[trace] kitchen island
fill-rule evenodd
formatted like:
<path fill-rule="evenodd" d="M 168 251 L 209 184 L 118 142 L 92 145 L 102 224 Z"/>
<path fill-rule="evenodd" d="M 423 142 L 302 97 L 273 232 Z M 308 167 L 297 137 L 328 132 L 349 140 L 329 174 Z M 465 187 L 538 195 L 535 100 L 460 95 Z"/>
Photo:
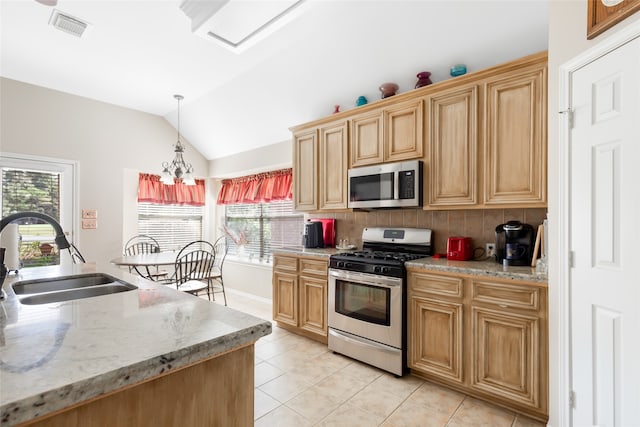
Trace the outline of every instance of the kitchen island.
<path fill-rule="evenodd" d="M 57 266 L 23 269 L 18 276 L 8 276 L 3 286 L 8 296 L 0 305 L 0 426 L 27 425 L 196 425 L 253 425 L 254 363 L 254 342 L 271 332 L 270 322 L 143 279 L 108 265 L 78 264 L 66 267 Z M 102 296 L 48 304 L 28 305 L 21 303 L 11 287 L 17 281 L 96 273 L 104 273 L 134 285 L 139 289 Z"/>

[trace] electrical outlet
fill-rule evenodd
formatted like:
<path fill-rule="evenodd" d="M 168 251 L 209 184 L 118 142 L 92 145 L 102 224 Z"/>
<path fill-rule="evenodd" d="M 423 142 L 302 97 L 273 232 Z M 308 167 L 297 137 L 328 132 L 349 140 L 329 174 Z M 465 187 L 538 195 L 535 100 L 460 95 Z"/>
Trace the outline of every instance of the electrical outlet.
<path fill-rule="evenodd" d="M 495 243 L 486 243 L 486 256 L 488 257 L 495 256 L 496 252 L 495 247 Z"/>

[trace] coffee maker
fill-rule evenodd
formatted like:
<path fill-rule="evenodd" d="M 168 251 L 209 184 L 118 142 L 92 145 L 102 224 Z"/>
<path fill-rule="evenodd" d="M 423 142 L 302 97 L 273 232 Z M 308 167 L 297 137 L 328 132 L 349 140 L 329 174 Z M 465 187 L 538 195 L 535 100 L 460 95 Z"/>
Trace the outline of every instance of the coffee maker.
<path fill-rule="evenodd" d="M 507 223 L 498 225 L 495 230 L 496 248 L 496 261 L 506 266 L 527 266 L 531 264 L 535 237 L 532 225 L 522 223 L 519 221 L 508 221 Z"/>

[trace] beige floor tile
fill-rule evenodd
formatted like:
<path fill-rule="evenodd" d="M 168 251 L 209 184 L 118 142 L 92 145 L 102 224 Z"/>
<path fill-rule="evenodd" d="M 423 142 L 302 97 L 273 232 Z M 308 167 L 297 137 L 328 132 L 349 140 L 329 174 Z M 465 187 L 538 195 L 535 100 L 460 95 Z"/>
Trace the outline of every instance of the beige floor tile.
<path fill-rule="evenodd" d="M 337 409 L 341 402 L 333 395 L 317 388 L 313 386 L 286 403 L 286 406 L 300 414 L 313 423 L 317 423 L 336 409 Z"/>
<path fill-rule="evenodd" d="M 275 366 L 285 371 L 289 371 L 296 368 L 300 367 L 309 360 L 308 356 L 302 353 L 298 353 L 294 351 L 288 351 L 279 355 L 278 355 L 265 360 Z"/>
<path fill-rule="evenodd" d="M 455 413 L 449 422 L 448 427 L 510 427 L 513 423 L 515 419 L 515 415 L 508 411 L 470 397 L 466 397 L 462 404 Z"/>
<path fill-rule="evenodd" d="M 544 427 L 546 424 L 542 422 L 535 420 L 529 418 L 522 415 L 517 415 L 513 427 Z"/>
<path fill-rule="evenodd" d="M 349 359 L 352 362 L 339 371 L 341 374 L 363 379 L 371 382 L 381 376 L 385 372 L 381 370 L 366 364 Z"/>
<path fill-rule="evenodd" d="M 353 397 L 348 402 L 368 412 L 370 412 L 379 416 L 383 419 L 389 416 L 402 403 L 404 399 L 387 391 L 381 390 L 371 384 L 359 392 Z"/>
<path fill-rule="evenodd" d="M 254 389 L 254 420 L 259 418 L 278 407 L 281 403 L 272 397 L 258 389 Z"/>
<path fill-rule="evenodd" d="M 254 384 L 256 388 L 263 384 L 276 378 L 284 373 L 284 371 L 268 363 L 263 361 L 263 362 L 256 364 L 254 370 Z"/>
<path fill-rule="evenodd" d="M 308 359 L 289 371 L 292 373 L 302 378 L 311 383 L 315 384 L 335 372 L 335 370 L 329 369 L 324 365 L 316 361 L 316 359 Z"/>
<path fill-rule="evenodd" d="M 452 414 L 445 411 L 439 411 L 430 407 L 419 405 L 412 402 L 406 401 L 396 409 L 384 422 L 381 426 L 388 427 L 445 427 L 451 415 Z"/>
<path fill-rule="evenodd" d="M 260 390 L 268 394 L 283 404 L 312 386 L 312 384 L 303 378 L 291 373 L 286 373 L 258 387 Z"/>
<path fill-rule="evenodd" d="M 330 370 L 334 372 L 340 370 L 348 365 L 353 362 L 353 360 L 345 356 L 335 353 L 331 351 L 325 351 L 314 358 L 315 363 L 322 365 L 325 369 Z"/>
<path fill-rule="evenodd" d="M 316 384 L 317 389 L 325 390 L 328 393 L 332 393 L 342 402 L 347 400 L 366 387 L 369 383 L 367 381 L 344 375 L 335 373 L 325 378 Z"/>
<path fill-rule="evenodd" d="M 255 421 L 254 426 L 257 427 L 309 427 L 313 424 L 307 420 L 302 416 L 284 405 L 282 405 L 265 415 Z"/>
<path fill-rule="evenodd" d="M 351 404 L 348 403 L 341 406 L 316 425 L 318 427 L 370 427 L 379 425 L 384 418 L 361 409 Z"/>
<path fill-rule="evenodd" d="M 285 339 L 281 339 L 261 344 L 263 345 L 256 346 L 255 351 L 255 355 L 260 358 L 264 360 L 268 359 L 286 352 L 296 345 L 296 344 Z"/>
<path fill-rule="evenodd" d="M 457 392 L 425 381 L 415 392 L 408 397 L 407 401 L 421 407 L 427 408 L 450 417 L 457 409 L 465 399 L 465 395 Z"/>
<path fill-rule="evenodd" d="M 398 396 L 404 399 L 406 398 L 422 385 L 424 381 L 409 375 L 405 375 L 399 378 L 391 374 L 386 373 L 378 377 L 371 385 L 373 391 L 377 389 L 389 392 Z"/>

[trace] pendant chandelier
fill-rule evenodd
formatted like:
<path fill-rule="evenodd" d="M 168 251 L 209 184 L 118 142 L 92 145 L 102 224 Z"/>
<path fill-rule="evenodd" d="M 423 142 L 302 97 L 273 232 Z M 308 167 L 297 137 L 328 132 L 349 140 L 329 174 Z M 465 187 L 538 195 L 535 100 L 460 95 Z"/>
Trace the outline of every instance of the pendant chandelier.
<path fill-rule="evenodd" d="M 195 180 L 193 176 L 193 168 L 191 164 L 185 162 L 183 158 L 183 153 L 185 149 L 180 140 L 180 102 L 184 97 L 181 95 L 174 95 L 174 97 L 178 102 L 178 112 L 177 141 L 174 147 L 175 157 L 171 162 L 164 162 L 162 165 L 163 169 L 160 181 L 166 185 L 174 185 L 174 178 L 182 181 L 183 184 L 188 185 L 195 185 Z"/>

